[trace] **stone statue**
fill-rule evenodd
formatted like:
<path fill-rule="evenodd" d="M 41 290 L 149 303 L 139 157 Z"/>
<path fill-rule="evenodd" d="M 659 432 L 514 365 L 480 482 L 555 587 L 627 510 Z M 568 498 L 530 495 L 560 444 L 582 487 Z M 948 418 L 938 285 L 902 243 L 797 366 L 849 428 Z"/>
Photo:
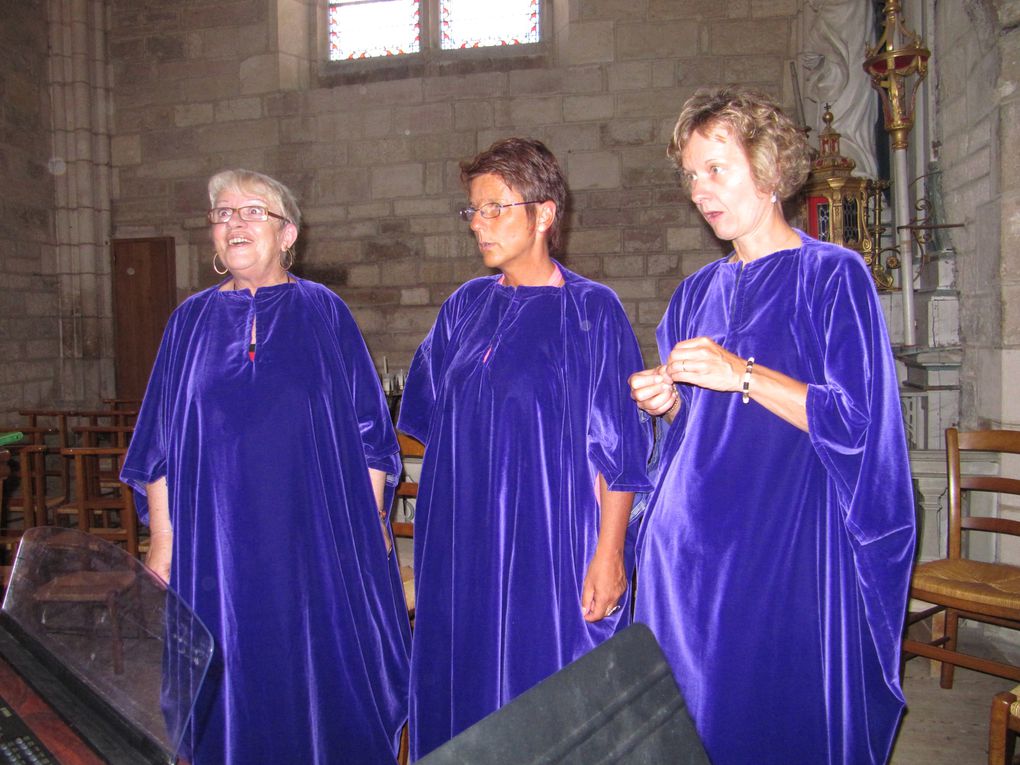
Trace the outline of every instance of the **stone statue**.
<path fill-rule="evenodd" d="M 797 58 L 806 74 L 804 86 L 804 115 L 816 138 L 823 127 L 822 117 L 827 103 L 833 115 L 833 126 L 841 135 L 841 153 L 856 162 L 855 175 L 875 178 L 877 174 L 875 143 L 875 127 L 879 106 L 878 97 L 862 67 L 866 44 L 873 35 L 873 5 L 865 0 L 805 0 L 804 49 Z"/>

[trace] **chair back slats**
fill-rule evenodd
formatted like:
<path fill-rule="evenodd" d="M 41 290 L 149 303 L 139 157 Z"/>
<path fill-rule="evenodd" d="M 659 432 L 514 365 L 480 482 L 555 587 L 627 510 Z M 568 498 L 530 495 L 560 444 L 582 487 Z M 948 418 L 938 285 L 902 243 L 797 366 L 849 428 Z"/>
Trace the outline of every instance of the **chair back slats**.
<path fill-rule="evenodd" d="M 960 490 L 980 491 L 1020 495 L 1020 479 L 996 476 L 960 476 Z"/>
<path fill-rule="evenodd" d="M 398 432 L 398 441 L 400 449 L 400 453 L 402 457 L 423 457 L 425 449 L 424 445 L 416 439 Z"/>
<path fill-rule="evenodd" d="M 959 431 L 955 429 L 949 429 L 956 433 L 956 437 L 960 450 L 969 451 L 1003 452 L 1016 454 L 1020 454 L 1020 431 L 998 430 L 968 431 Z"/>
<path fill-rule="evenodd" d="M 73 459 L 75 478 L 75 499 L 73 505 L 76 512 L 79 529 L 84 532 L 96 534 L 109 540 L 123 542 L 129 554 L 137 557 L 139 549 L 138 526 L 132 490 L 118 480 L 112 483 L 112 493 L 106 493 L 94 479 L 101 474 L 103 461 L 112 463 L 114 472 L 119 473 L 126 455 L 126 449 L 115 447 L 73 447 L 61 451 Z M 105 516 L 111 512 L 117 513 L 118 526 L 110 527 L 105 524 Z"/>
<path fill-rule="evenodd" d="M 1016 536 L 1020 536 L 1020 521 L 999 518 L 987 517 L 965 517 L 961 519 L 961 528 L 970 531 L 983 531 L 997 533 L 1004 533 Z"/>
<path fill-rule="evenodd" d="M 1007 519 L 965 514 L 964 492 L 986 492 L 1020 496 L 1020 480 L 1006 476 L 962 475 L 962 452 L 981 452 L 1013 454 L 1020 454 L 1020 431 L 992 430 L 962 432 L 954 427 L 946 430 L 946 451 L 949 507 L 948 554 L 951 559 L 962 558 L 962 531 L 985 531 L 1020 536 L 1020 522 Z"/>

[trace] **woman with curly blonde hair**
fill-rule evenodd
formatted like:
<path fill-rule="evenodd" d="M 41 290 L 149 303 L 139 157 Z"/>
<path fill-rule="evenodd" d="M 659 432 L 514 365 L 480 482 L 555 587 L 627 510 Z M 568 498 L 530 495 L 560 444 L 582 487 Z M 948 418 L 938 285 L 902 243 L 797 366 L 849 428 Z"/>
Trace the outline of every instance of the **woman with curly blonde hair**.
<path fill-rule="evenodd" d="M 868 269 L 857 253 L 812 239 L 786 222 L 781 202 L 795 194 L 807 175 L 809 150 L 805 136 L 769 97 L 741 88 L 699 91 L 684 105 L 669 149 L 696 207 L 718 238 L 732 243 L 732 252 L 687 278 L 677 289 L 656 334 L 663 364 L 630 376 L 632 396 L 640 409 L 667 424 L 659 473 L 639 541 L 636 620 L 649 624 L 660 641 L 713 763 L 885 763 L 904 703 L 899 681 L 899 643 L 914 546 L 914 508 L 895 366 L 879 300 Z"/>

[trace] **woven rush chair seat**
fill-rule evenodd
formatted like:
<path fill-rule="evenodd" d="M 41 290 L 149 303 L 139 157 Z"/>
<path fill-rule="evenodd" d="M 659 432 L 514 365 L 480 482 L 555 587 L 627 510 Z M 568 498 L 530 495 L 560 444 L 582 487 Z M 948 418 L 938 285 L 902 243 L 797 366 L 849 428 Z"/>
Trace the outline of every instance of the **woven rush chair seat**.
<path fill-rule="evenodd" d="M 1010 691 L 997 694 L 991 704 L 989 727 L 988 765 L 1012 765 L 1016 737 L 1020 729 L 1020 684 Z"/>
<path fill-rule="evenodd" d="M 944 559 L 919 564 L 915 570 L 912 582 L 914 596 L 923 600 L 926 593 L 958 600 L 962 609 L 968 603 L 978 603 L 1008 612 L 1020 620 L 1020 566 L 987 563 L 964 559 Z"/>
<path fill-rule="evenodd" d="M 922 612 L 910 614 L 907 620 L 908 631 L 903 642 L 903 657 L 922 656 L 941 663 L 941 687 L 952 688 L 955 667 L 959 666 L 1020 682 L 1020 665 L 972 653 L 960 646 L 958 625 L 962 618 L 1020 631 L 1020 567 L 1009 562 L 985 562 L 968 558 L 965 538 L 976 532 L 983 535 L 999 535 L 1000 540 L 1020 536 L 1020 522 L 994 510 L 996 502 L 986 506 L 974 501 L 977 496 L 1004 501 L 1007 507 L 1014 506 L 1020 497 L 1020 478 L 1008 475 L 1009 466 L 1016 461 L 1008 455 L 1020 455 L 1020 431 L 994 430 L 962 431 L 950 427 L 946 432 L 946 448 L 949 516 L 946 558 L 917 565 L 911 580 L 910 598 L 932 605 Z M 998 463 L 998 475 L 964 473 L 961 455 L 968 452 L 986 454 L 988 462 Z M 910 626 L 930 619 L 930 640 L 909 631 Z"/>

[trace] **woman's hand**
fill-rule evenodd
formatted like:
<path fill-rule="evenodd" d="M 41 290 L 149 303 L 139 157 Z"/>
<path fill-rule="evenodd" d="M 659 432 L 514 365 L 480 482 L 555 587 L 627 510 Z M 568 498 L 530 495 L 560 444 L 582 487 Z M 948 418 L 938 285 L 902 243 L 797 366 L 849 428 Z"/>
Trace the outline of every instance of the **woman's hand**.
<path fill-rule="evenodd" d="M 145 486 L 149 513 L 149 526 L 150 532 L 149 547 L 144 563 L 165 583 L 169 582 L 172 560 L 173 538 L 173 528 L 170 520 L 167 478 L 163 476 Z"/>
<path fill-rule="evenodd" d="M 627 583 L 622 551 L 618 553 L 603 553 L 598 546 L 586 573 L 582 589 L 582 611 L 585 621 L 595 622 L 618 611 L 620 600 L 626 591 Z"/>
<path fill-rule="evenodd" d="M 716 391 L 728 392 L 741 390 L 742 380 L 746 365 L 746 360 L 728 351 L 717 343 L 706 337 L 697 337 L 676 343 L 665 363 L 666 374 L 675 382 L 681 382 Z"/>
<path fill-rule="evenodd" d="M 390 529 L 386 511 L 383 507 L 387 474 L 383 471 L 373 468 L 368 469 L 370 482 L 372 486 L 375 502 L 376 510 L 379 517 L 380 527 L 385 546 L 387 557 L 392 553 L 393 545 L 390 533 Z"/>
<path fill-rule="evenodd" d="M 642 370 L 631 375 L 628 380 L 631 390 L 631 397 L 635 402 L 639 409 L 653 416 L 664 416 L 678 403 L 679 396 L 666 370 L 666 366 L 662 365 L 651 369 Z"/>
<path fill-rule="evenodd" d="M 144 561 L 145 565 L 153 571 L 165 584 L 169 582 L 172 558 L 172 532 L 154 533 L 150 536 L 150 545 Z"/>
<path fill-rule="evenodd" d="M 666 373 L 674 381 L 722 392 L 741 392 L 749 361 L 730 352 L 708 337 L 697 337 L 677 343 L 670 353 L 665 366 Z M 748 380 L 747 397 L 804 432 L 809 432 L 806 407 L 808 385 L 756 362 Z"/>

